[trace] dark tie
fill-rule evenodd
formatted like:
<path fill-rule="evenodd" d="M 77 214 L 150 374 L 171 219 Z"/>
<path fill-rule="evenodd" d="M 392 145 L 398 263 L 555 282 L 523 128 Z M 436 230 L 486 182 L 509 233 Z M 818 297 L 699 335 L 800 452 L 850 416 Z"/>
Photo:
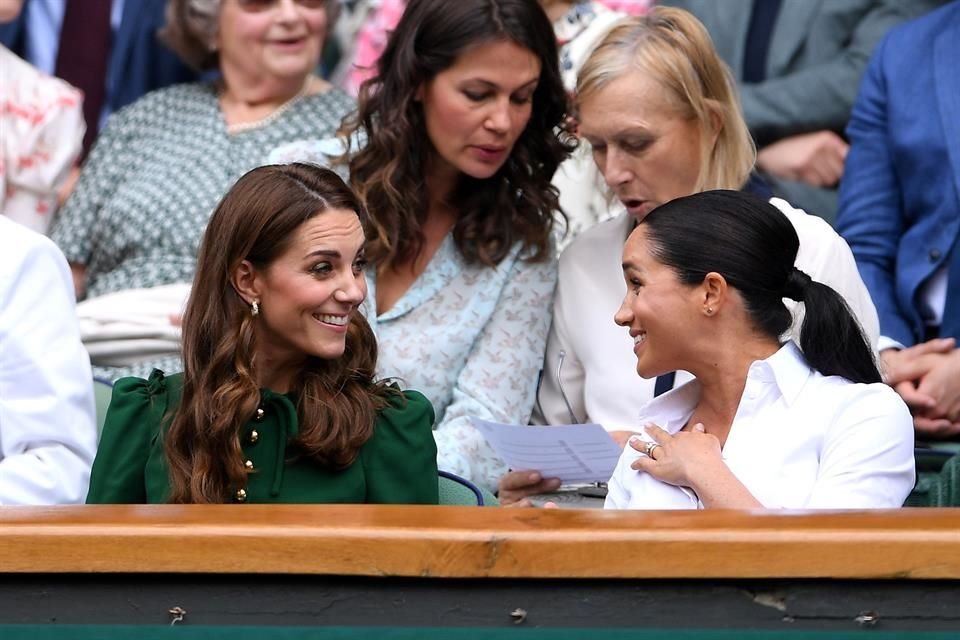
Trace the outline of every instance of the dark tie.
<path fill-rule="evenodd" d="M 766 80 L 766 66 L 775 23 L 781 7 L 781 0 L 754 0 L 745 44 L 742 79 L 746 83 L 758 83 Z"/>
<path fill-rule="evenodd" d="M 84 95 L 83 111 L 86 127 L 81 158 L 85 158 L 96 136 L 100 115 L 106 96 L 107 70 L 112 38 L 111 25 L 112 0 L 66 0 L 65 12 L 60 35 L 55 74 L 81 90 Z"/>
<path fill-rule="evenodd" d="M 955 240 L 948 264 L 947 291 L 945 307 L 939 335 L 943 337 L 955 337 L 960 343 L 960 236 Z"/>
<path fill-rule="evenodd" d="M 676 372 L 671 372 L 657 377 L 655 383 L 654 397 L 657 397 L 669 391 L 674 387 Z"/>

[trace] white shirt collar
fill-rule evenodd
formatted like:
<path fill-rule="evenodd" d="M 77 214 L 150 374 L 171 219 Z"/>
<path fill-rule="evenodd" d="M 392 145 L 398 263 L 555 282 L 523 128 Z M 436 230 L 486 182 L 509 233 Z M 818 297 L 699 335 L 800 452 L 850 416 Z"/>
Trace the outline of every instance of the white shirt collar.
<path fill-rule="evenodd" d="M 814 372 L 804 358 L 798 346 L 792 341 L 788 341 L 776 352 L 766 359 L 753 362 L 748 369 L 746 391 L 753 384 L 775 384 L 788 407 L 795 402 L 804 386 Z M 693 413 L 702 391 L 702 386 L 698 380 L 693 379 L 652 400 L 640 412 L 641 424 L 646 422 L 649 416 L 656 416 L 662 428 L 672 434 L 680 431 Z"/>

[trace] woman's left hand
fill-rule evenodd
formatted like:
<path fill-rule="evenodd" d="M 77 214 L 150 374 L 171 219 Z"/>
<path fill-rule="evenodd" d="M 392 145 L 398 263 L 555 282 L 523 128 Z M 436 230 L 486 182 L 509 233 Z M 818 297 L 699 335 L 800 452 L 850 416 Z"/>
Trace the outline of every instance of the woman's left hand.
<path fill-rule="evenodd" d="M 711 434 L 705 433 L 703 425 L 699 422 L 689 431 L 681 431 L 673 436 L 656 425 L 648 424 L 644 429 L 655 444 L 650 449 L 648 443 L 638 438 L 633 438 L 629 443 L 632 448 L 646 454 L 632 463 L 630 468 L 648 473 L 659 481 L 678 486 L 697 487 L 701 478 L 710 477 L 712 470 L 722 463 L 721 447 L 718 439 Z"/>

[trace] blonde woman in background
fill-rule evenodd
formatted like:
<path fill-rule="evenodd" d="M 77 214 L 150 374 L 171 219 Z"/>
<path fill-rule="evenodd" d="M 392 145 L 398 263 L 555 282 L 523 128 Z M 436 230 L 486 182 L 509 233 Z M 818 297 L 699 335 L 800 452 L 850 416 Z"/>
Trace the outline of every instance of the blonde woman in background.
<path fill-rule="evenodd" d="M 643 425 L 636 423 L 642 407 L 657 394 L 674 386 L 673 375 L 647 380 L 636 375 L 632 336 L 612 322 L 626 291 L 621 266 L 623 244 L 632 230 L 651 210 L 675 198 L 713 189 L 747 189 L 769 198 L 769 193 L 750 180 L 757 154 L 743 118 L 731 77 L 700 22 L 683 10 L 657 7 L 644 17 L 629 18 L 617 25 L 595 49 L 579 73 L 575 102 L 581 139 L 592 148 L 593 158 L 611 193 L 624 209 L 618 216 L 583 233 L 561 256 L 557 294 L 534 421 L 539 423 L 600 422 L 621 445 Z M 773 197 L 770 202 L 786 215 L 801 239 L 796 267 L 837 291 L 851 308 L 875 350 L 878 336 L 878 317 L 847 246 L 826 222 Z M 501 503 L 519 502 L 527 496 L 556 488 L 559 483 L 525 471 L 505 475 L 500 484 Z M 787 304 L 795 320 L 790 336 L 795 336 L 802 307 L 790 300 Z M 689 379 L 682 371 L 676 378 Z"/>

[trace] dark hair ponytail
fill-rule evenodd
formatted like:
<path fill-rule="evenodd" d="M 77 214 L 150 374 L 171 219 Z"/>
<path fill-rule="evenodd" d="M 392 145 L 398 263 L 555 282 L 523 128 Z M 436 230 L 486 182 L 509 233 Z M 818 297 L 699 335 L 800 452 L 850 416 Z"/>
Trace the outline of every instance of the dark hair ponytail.
<path fill-rule="evenodd" d="M 703 192 L 671 201 L 652 211 L 643 221 L 656 259 L 676 272 L 681 282 L 692 286 L 702 283 L 707 273 L 718 272 L 740 293 L 750 318 L 761 333 L 777 339 L 790 328 L 792 317 L 783 302 L 784 297 L 803 302 L 805 313 L 800 332 L 800 347 L 809 365 L 825 376 L 836 375 L 860 383 L 881 382 L 881 377 L 868 342 L 859 323 L 842 297 L 830 287 L 815 281 L 794 266 L 800 243 L 794 227 L 783 213 L 767 202 L 745 192 L 716 190 Z"/>
<path fill-rule="evenodd" d="M 785 297 L 804 303 L 804 316 L 800 331 L 800 346 L 809 364 L 823 375 L 837 375 L 856 382 L 881 382 L 881 377 L 868 342 L 861 327 L 844 299 L 831 287 L 813 280 L 805 273 L 794 267 L 788 277 L 784 293 Z"/>

